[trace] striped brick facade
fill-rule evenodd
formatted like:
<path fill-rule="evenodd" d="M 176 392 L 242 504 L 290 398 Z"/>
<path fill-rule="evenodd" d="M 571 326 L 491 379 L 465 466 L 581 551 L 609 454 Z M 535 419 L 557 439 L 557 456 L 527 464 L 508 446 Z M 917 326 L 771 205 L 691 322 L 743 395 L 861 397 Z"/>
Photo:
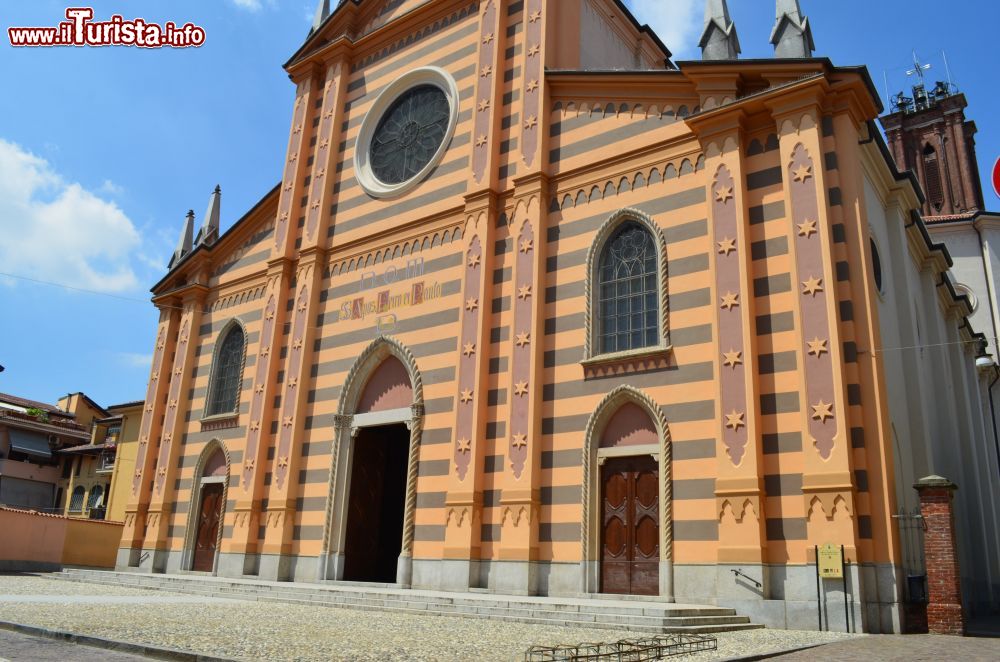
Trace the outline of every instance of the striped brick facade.
<path fill-rule="evenodd" d="M 312 581 L 341 577 L 344 484 L 362 388 L 384 359 L 405 365 L 414 399 L 399 420 L 409 425 L 411 449 L 400 581 L 413 586 L 551 594 L 596 592 L 598 436 L 615 409 L 631 402 L 646 412 L 660 435 L 662 598 L 736 603 L 810 600 L 801 578 L 811 581 L 812 549 L 828 541 L 845 545 L 850 562 L 892 573 L 896 560 L 889 444 L 879 365 L 860 351 L 879 342 L 864 249 L 868 244 L 858 143 L 877 110 L 865 73 L 816 61 L 699 64 L 664 70 L 665 53 L 611 0 L 584 0 L 613 22 L 613 33 L 635 52 L 635 71 L 580 71 L 580 37 L 563 34 L 583 18 L 577 3 L 551 0 L 399 0 L 342 4 L 286 66 L 294 83 L 293 116 L 282 182 L 215 244 L 196 249 L 154 289 L 161 319 L 140 453 L 119 563 L 161 572 L 189 569 L 200 469 L 217 447 L 225 454 L 228 473 L 217 573 Z M 437 66 L 453 77 L 459 92 L 458 121 L 447 151 L 428 178 L 400 198 L 373 199 L 353 173 L 357 133 L 378 93 L 411 68 Z M 595 258 L 616 224 L 631 220 L 652 229 L 660 253 L 661 344 L 647 351 L 604 357 L 597 351 L 591 302 Z M 229 325 L 240 324 L 247 340 L 239 409 L 233 416 L 205 417 L 216 345 Z M 731 567 L 762 579 L 762 592 L 733 584 Z M 857 588 L 855 603 L 896 603 Z"/>

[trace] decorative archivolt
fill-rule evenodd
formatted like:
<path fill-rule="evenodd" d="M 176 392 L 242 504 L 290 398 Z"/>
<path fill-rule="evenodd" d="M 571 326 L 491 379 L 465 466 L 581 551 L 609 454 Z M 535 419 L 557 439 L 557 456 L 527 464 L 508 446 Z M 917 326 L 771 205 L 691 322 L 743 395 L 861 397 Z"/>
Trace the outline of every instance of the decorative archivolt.
<path fill-rule="evenodd" d="M 217 450 L 221 451 L 225 460 L 226 472 L 221 503 L 223 504 L 223 516 L 227 515 L 224 506 L 228 503 L 229 479 L 232 474 L 232 462 L 229 450 L 223 441 L 217 438 L 213 438 L 206 443 L 198 457 L 194 469 L 188 514 L 184 537 L 183 558 L 182 567 L 186 570 L 190 569 L 194 551 L 198 526 L 197 519 L 200 513 L 199 505 L 201 496 L 201 479 L 207 462 Z M 216 549 L 221 549 L 224 526 L 218 526 Z"/>
<path fill-rule="evenodd" d="M 430 36 L 478 12 L 479 2 L 473 2 L 462 9 L 451 14 L 418 31 L 413 33 L 375 53 L 370 54 L 364 59 L 352 64 L 351 69 L 352 73 L 365 68 L 371 64 L 382 60 L 401 50 Z M 390 0 L 377 15 L 372 18 L 358 33 L 362 36 L 372 32 L 390 19 L 385 16 L 399 5 L 404 0 Z"/>
<path fill-rule="evenodd" d="M 613 416 L 624 404 L 631 403 L 637 405 L 648 414 L 656 427 L 660 442 L 660 505 L 662 526 L 661 531 L 661 552 L 666 559 L 672 559 L 673 528 L 672 507 L 672 441 L 667 419 L 659 405 L 646 392 L 626 384 L 616 387 L 603 398 L 589 418 L 585 431 L 582 458 L 582 520 L 581 539 L 583 559 L 591 558 L 590 551 L 599 533 L 590 531 L 591 521 L 598 506 L 594 497 L 594 485 L 599 483 L 598 469 L 596 465 L 600 436 Z"/>
<path fill-rule="evenodd" d="M 262 284 L 234 293 L 226 295 L 220 297 L 212 303 L 206 306 L 204 312 L 214 312 L 223 310 L 233 306 L 258 300 L 266 293 L 266 286 Z"/>
<path fill-rule="evenodd" d="M 414 356 L 407 346 L 391 336 L 381 335 L 369 344 L 362 352 L 346 376 L 338 405 L 338 414 L 343 415 L 353 414 L 363 388 L 374 371 L 387 357 L 393 356 L 405 366 L 410 378 L 414 405 L 423 405 L 422 378 Z"/>
<path fill-rule="evenodd" d="M 349 258 L 331 260 L 326 275 L 333 276 L 348 273 L 398 258 L 415 254 L 425 250 L 445 245 L 462 238 L 463 234 L 462 225 L 458 224 L 443 230 L 439 230 L 402 241 L 392 245 L 381 247 L 369 252 Z"/>
<path fill-rule="evenodd" d="M 579 206 L 613 197 L 630 191 L 662 183 L 701 171 L 705 168 L 705 158 L 700 154 L 694 161 L 686 157 L 677 161 L 650 167 L 628 174 L 619 175 L 604 181 L 559 194 L 552 198 L 550 204 L 550 211 L 556 211 Z"/>
<path fill-rule="evenodd" d="M 700 107 L 696 105 L 692 107 L 682 104 L 676 107 L 668 103 L 656 104 L 646 104 L 634 102 L 617 102 L 593 100 L 591 101 L 556 101 L 553 106 L 553 113 L 559 113 L 562 119 L 570 117 L 588 117 L 592 119 L 617 118 L 640 119 L 656 119 L 674 121 L 685 118 L 700 111 Z"/>

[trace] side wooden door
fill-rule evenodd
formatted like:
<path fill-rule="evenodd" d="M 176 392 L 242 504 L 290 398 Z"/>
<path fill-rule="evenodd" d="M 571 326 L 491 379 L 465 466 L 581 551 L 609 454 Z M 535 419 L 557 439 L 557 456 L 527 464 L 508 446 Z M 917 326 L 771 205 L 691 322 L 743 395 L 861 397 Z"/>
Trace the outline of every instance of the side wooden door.
<path fill-rule="evenodd" d="M 601 592 L 608 593 L 643 595 L 659 595 L 659 495 L 657 462 L 649 456 L 609 458 L 603 465 L 601 475 Z"/>
<path fill-rule="evenodd" d="M 201 499 L 192 569 L 196 571 L 212 572 L 214 568 L 215 555 L 222 510 L 223 485 L 219 483 L 207 483 L 201 487 Z"/>

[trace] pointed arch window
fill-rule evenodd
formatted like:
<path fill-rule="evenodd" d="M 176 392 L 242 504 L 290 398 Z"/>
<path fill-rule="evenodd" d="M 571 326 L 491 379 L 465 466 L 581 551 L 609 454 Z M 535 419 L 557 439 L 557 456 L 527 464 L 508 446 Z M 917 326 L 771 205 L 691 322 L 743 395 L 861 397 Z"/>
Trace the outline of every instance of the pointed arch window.
<path fill-rule="evenodd" d="M 944 193 L 942 184 L 939 159 L 936 151 L 930 144 L 926 144 L 923 153 L 926 185 L 927 189 L 926 191 L 928 199 L 934 207 L 936 211 L 940 211 L 943 205 L 944 199 Z"/>
<path fill-rule="evenodd" d="M 598 293 L 597 348 L 602 355 L 657 346 L 659 342 L 659 301 L 656 248 L 650 232 L 633 220 L 622 224 L 603 248 L 598 267 Z"/>
<path fill-rule="evenodd" d="M 232 324 L 224 335 L 216 354 L 209 391 L 209 401 L 206 414 L 212 416 L 224 414 L 236 413 L 239 401 L 240 384 L 243 370 L 245 347 L 245 337 L 242 327 L 238 324 Z"/>

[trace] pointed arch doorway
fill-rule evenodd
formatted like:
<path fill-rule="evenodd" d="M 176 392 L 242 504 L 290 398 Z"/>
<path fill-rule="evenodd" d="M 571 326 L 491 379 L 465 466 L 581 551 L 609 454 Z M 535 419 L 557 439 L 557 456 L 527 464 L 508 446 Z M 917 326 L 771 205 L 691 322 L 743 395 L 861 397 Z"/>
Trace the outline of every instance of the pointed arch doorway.
<path fill-rule="evenodd" d="M 192 571 L 214 573 L 216 569 L 222 534 L 222 525 L 225 512 L 229 475 L 229 462 L 227 454 L 220 443 L 212 440 L 202 452 L 195 469 L 195 483 L 193 487 L 186 534 L 185 549 L 187 557 L 181 566 Z"/>
<path fill-rule="evenodd" d="M 347 376 L 340 403 L 331 470 L 331 488 L 328 500 L 324 552 L 321 557 L 320 577 L 328 579 L 410 585 L 411 581 L 417 469 L 423 415 L 422 382 L 411 353 L 395 339 L 380 337 L 365 350 Z"/>
<path fill-rule="evenodd" d="M 620 386 L 607 395 L 592 415 L 587 428 L 583 467 L 583 532 L 584 584 L 587 592 L 640 595 L 658 595 L 666 601 L 673 601 L 672 571 L 671 456 L 669 433 L 662 411 L 646 394 L 629 386 Z"/>

